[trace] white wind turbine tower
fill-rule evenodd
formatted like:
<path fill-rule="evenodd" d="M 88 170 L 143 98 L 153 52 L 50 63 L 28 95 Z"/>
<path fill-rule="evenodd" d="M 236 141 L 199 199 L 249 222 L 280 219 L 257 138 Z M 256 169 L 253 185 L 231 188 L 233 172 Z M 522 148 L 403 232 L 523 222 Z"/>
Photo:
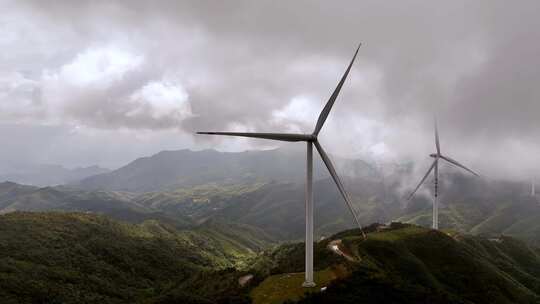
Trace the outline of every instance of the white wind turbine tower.
<path fill-rule="evenodd" d="M 353 209 L 350 199 L 328 156 L 318 141 L 318 135 L 325 122 L 354 62 L 360 46 L 359 45 L 352 59 L 340 81 L 319 116 L 313 133 L 309 134 L 281 133 L 253 133 L 231 132 L 197 132 L 197 134 L 222 135 L 246 137 L 293 142 L 307 142 L 307 167 L 305 197 L 305 221 L 306 225 L 305 246 L 305 278 L 304 287 L 311 287 L 315 286 L 313 279 L 313 192 L 312 188 L 313 182 L 313 144 L 321 157 L 347 205 L 362 233 L 365 236 L 356 214 Z"/>
<path fill-rule="evenodd" d="M 531 179 L 531 196 L 534 197 L 535 197 L 535 180 L 533 179 Z"/>
<path fill-rule="evenodd" d="M 431 166 L 413 192 L 409 195 L 408 200 L 412 199 L 412 198 L 421 185 L 422 185 L 432 170 L 434 170 L 434 191 L 433 214 L 432 225 L 433 229 L 438 229 L 438 195 L 439 163 L 439 159 L 442 159 L 453 165 L 463 169 L 477 176 L 479 176 L 478 174 L 451 158 L 442 154 L 441 153 L 437 123 L 436 118 L 434 122 L 436 152 L 429 155 L 430 157 L 435 158 Z"/>

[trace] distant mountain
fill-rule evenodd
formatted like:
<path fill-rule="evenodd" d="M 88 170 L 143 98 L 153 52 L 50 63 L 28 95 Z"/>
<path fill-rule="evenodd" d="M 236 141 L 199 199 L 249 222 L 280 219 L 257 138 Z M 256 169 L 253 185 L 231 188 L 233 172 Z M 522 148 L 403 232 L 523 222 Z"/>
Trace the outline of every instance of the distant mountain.
<path fill-rule="evenodd" d="M 4 209 L 20 196 L 25 195 L 34 191 L 38 188 L 37 187 L 17 184 L 12 182 L 4 182 L 0 184 L 0 210 Z"/>
<path fill-rule="evenodd" d="M 169 190 L 181 187 L 189 187 L 211 183 L 228 184 L 236 184 L 277 181 L 282 182 L 303 182 L 305 178 L 305 151 L 297 149 L 293 150 L 278 149 L 262 151 L 249 151 L 237 153 L 220 152 L 213 150 L 193 151 L 189 150 L 169 151 L 164 151 L 149 157 L 140 158 L 125 166 L 111 172 L 84 179 L 77 185 L 88 190 L 109 190 L 139 192 L 145 192 Z M 377 170 L 367 163 L 360 160 L 348 160 L 336 159 L 338 168 L 350 175 L 361 177 L 376 176 Z M 316 158 L 314 172 L 316 179 L 328 176 L 326 169 L 320 160 Z"/>
<path fill-rule="evenodd" d="M 241 223 L 256 227 L 280 240 L 301 240 L 304 233 L 304 184 L 288 182 L 259 182 L 232 184 L 213 183 L 154 192 L 140 193 L 109 191 L 91 191 L 68 187 L 38 188 L 8 183 L 0 184 L 0 213 L 18 210 L 31 211 L 55 210 L 60 211 L 80 211 L 106 214 L 118 219 L 137 223 L 147 219 L 157 219 L 185 227 L 213 219 L 230 222 Z M 540 202 L 535 198 L 530 197 L 522 184 L 513 182 L 495 181 L 470 177 L 459 173 L 447 172 L 442 175 L 440 189 L 440 228 L 487 236 L 510 235 L 540 245 Z M 352 199 L 354 208 L 362 223 L 400 221 L 431 227 L 431 216 L 432 210 L 431 197 L 420 194 L 408 203 L 404 198 L 401 181 L 406 177 L 399 174 L 386 176 L 384 180 L 372 177 L 360 178 L 343 178 Z M 316 181 L 314 189 L 315 215 L 315 232 L 317 237 L 327 236 L 340 230 L 354 228 L 354 221 L 331 179 L 323 178 Z M 432 191 L 431 187 L 425 187 L 426 192 Z"/>
<path fill-rule="evenodd" d="M 0 183 L 0 214 L 18 211 L 58 211 L 71 212 L 75 211 L 82 212 L 102 214 L 106 214 L 114 218 L 135 223 L 139 223 L 145 220 L 154 219 L 180 227 L 186 227 L 193 224 L 192 220 L 186 216 L 178 215 L 173 217 L 154 209 L 148 208 L 133 201 L 134 195 L 129 193 L 98 191 L 86 191 L 65 187 L 45 187 L 41 188 L 33 186 L 25 186 L 10 182 Z"/>
<path fill-rule="evenodd" d="M 439 198 L 441 206 L 439 217 L 440 222 L 439 226 L 443 229 L 452 229 L 477 235 L 495 236 L 500 235 L 514 236 L 540 246 L 540 202 L 538 197 L 531 197 L 525 184 L 516 182 L 491 180 L 472 177 L 458 173 L 448 173 L 443 176 L 441 185 L 441 194 Z M 428 227 L 431 227 L 431 197 L 419 196 L 410 203 L 396 220 L 418 224 Z"/>
<path fill-rule="evenodd" d="M 304 228 L 304 186 L 300 183 L 266 183 L 226 185 L 212 184 L 174 190 L 145 193 L 135 197 L 134 201 L 141 205 L 159 210 L 172 216 L 179 215 L 187 216 L 198 223 L 211 218 L 216 218 L 256 226 L 282 240 L 295 240 L 303 238 Z M 540 245 L 540 202 L 537 198 L 529 196 L 526 185 L 517 182 L 482 179 L 447 170 L 441 177 L 440 192 L 440 227 L 478 235 L 492 236 L 509 235 Z M 344 182 L 350 194 L 357 214 L 364 225 L 374 222 L 402 221 L 430 227 L 432 223 L 432 197 L 429 193 L 432 187 L 424 187 L 422 192 L 408 202 L 405 197 L 408 191 L 403 191 L 403 182 L 409 175 L 398 172 L 383 179 L 369 178 L 344 178 Z M 338 231 L 354 227 L 354 222 L 336 188 L 328 177 L 316 181 L 314 188 L 315 216 L 315 232 L 317 236 L 327 236 Z"/>
<path fill-rule="evenodd" d="M 209 218 L 222 218 L 228 220 L 257 226 L 282 239 L 300 239 L 304 232 L 304 185 L 296 183 L 275 183 L 243 184 L 225 186 L 213 184 L 167 191 L 144 193 L 134 199 L 138 204 L 157 209 L 172 215 L 178 214 L 187 216 L 196 221 L 203 221 Z M 442 175 L 440 187 L 440 228 L 490 236 L 509 235 L 540 245 L 540 200 L 528 195 L 526 186 L 520 183 L 507 181 L 496 181 L 471 177 L 455 172 L 447 172 Z M 408 203 L 405 197 L 406 192 L 402 191 L 401 176 L 387 176 L 384 182 L 376 179 L 346 178 L 344 181 L 353 201 L 354 207 L 362 223 L 399 221 L 413 223 L 431 228 L 432 196 L 419 194 Z M 354 222 L 336 188 L 330 178 L 317 180 L 314 189 L 315 215 L 315 231 L 318 236 L 328 235 L 344 229 L 353 228 Z M 426 192 L 433 191 L 428 186 Z"/>
<path fill-rule="evenodd" d="M 196 151 L 187 150 L 162 152 L 150 157 L 137 160 L 117 170 L 85 179 L 78 185 L 69 187 L 35 188 L 7 183 L 0 187 L 0 213 L 21 210 L 34 211 L 49 210 L 93 212 L 107 214 L 119 219 L 137 222 L 151 218 L 191 225 L 213 219 L 242 223 L 257 227 L 281 240 L 297 240 L 302 238 L 304 231 L 304 150 L 278 150 L 224 153 L 212 150 Z M 440 227 L 479 235 L 496 236 L 501 234 L 514 236 L 540 245 L 540 206 L 538 199 L 529 196 L 526 184 L 472 177 L 445 168 L 441 177 L 440 192 Z M 362 223 L 399 221 L 413 223 L 427 227 L 431 227 L 432 197 L 427 194 L 433 190 L 429 180 L 412 201 L 404 199 L 409 189 L 403 186 L 411 183 L 410 166 L 387 165 L 382 169 L 359 160 L 344 160 L 335 159 L 347 189 L 353 200 L 354 207 Z M 321 162 L 317 159 L 315 193 L 315 231 L 317 236 L 324 236 L 353 227 L 353 220 Z"/>
<path fill-rule="evenodd" d="M 89 191 L 63 186 L 42 188 L 6 182 L 0 184 L 0 214 L 16 211 L 40 211 L 89 212 L 108 215 L 114 218 L 135 223 L 150 219 L 156 219 L 181 227 L 187 227 L 213 220 L 246 224 L 258 228 L 277 239 L 284 240 L 294 240 L 301 239 L 304 233 L 304 185 L 293 183 L 268 183 L 225 185 L 211 184 L 168 191 L 152 192 L 140 194 L 127 192 L 107 191 Z M 315 182 L 316 232 L 318 236 L 329 235 L 341 230 L 353 227 L 354 221 L 331 179 L 327 178 Z M 399 215 L 401 209 L 394 208 L 391 203 L 378 203 L 382 186 L 377 182 L 365 180 L 354 180 L 358 185 L 352 187 L 353 200 L 361 221 L 365 224 L 376 221 L 387 221 Z M 354 185 L 352 180 L 346 182 L 350 185 Z"/>
<path fill-rule="evenodd" d="M 20 168 L 18 171 L 5 173 L 0 173 L 0 182 L 7 181 L 36 186 L 51 186 L 74 183 L 90 176 L 109 172 L 110 170 L 102 168 L 98 166 L 80 167 L 72 169 L 68 169 L 58 165 L 27 165 L 23 168 Z"/>
<path fill-rule="evenodd" d="M 305 232 L 304 209 L 304 186 L 300 184 L 286 183 L 271 183 L 263 186 L 254 191 L 243 194 L 234 198 L 234 203 L 228 203 L 222 209 L 214 212 L 211 216 L 233 222 L 240 222 L 259 227 L 265 231 L 281 239 L 287 240 L 303 238 Z M 332 180 L 328 178 L 314 182 L 314 209 L 315 233 L 317 237 L 327 236 L 341 230 L 355 227 L 355 222 Z M 349 187 L 355 211 L 359 217 L 360 222 L 366 225 L 373 222 L 383 222 L 388 221 L 400 214 L 401 210 L 390 202 L 382 202 L 382 191 L 381 184 L 375 181 L 356 179 L 345 181 Z"/>

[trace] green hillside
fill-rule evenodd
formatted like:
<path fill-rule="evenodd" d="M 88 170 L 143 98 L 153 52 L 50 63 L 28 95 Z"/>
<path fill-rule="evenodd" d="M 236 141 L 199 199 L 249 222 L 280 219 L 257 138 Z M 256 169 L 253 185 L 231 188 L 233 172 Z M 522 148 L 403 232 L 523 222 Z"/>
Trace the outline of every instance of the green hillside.
<path fill-rule="evenodd" d="M 141 194 L 111 191 L 89 191 L 68 187 L 48 187 L 42 188 L 26 186 L 10 183 L 0 183 L 0 214 L 15 211 L 49 211 L 88 212 L 107 215 L 117 219 L 137 223 L 152 219 L 168 223 L 180 228 L 191 227 L 211 219 L 219 221 L 240 223 L 259 228 L 274 238 L 287 241 L 302 239 L 304 232 L 304 188 L 302 184 L 273 182 L 269 183 L 242 184 L 234 185 L 208 184 L 191 187 L 178 188 L 168 191 L 150 192 Z M 353 228 L 354 221 L 331 179 L 323 179 L 315 182 L 316 236 L 327 236 L 344 229 Z M 356 181 L 353 190 L 354 204 L 362 223 L 381 222 L 391 219 L 392 215 L 399 214 L 399 209 L 393 208 L 391 204 L 379 203 L 377 196 L 377 183 L 366 181 L 361 182 Z"/>
<path fill-rule="evenodd" d="M 535 245 L 540 245 L 540 202 L 534 198 L 523 196 L 516 196 L 512 198 L 495 198 L 469 197 L 465 196 L 460 198 L 456 198 L 450 197 L 443 200 L 443 204 L 439 210 L 439 227 L 446 229 L 451 229 L 476 235 L 480 235 L 488 237 L 496 237 L 503 235 L 515 237 L 523 240 Z M 430 227 L 432 222 L 432 207 L 428 205 L 424 208 L 410 212 L 404 211 L 403 214 L 396 218 L 396 221 L 406 222 L 421 225 L 426 227 Z"/>
<path fill-rule="evenodd" d="M 192 226 L 194 223 L 189 217 L 181 214 L 168 215 L 160 210 L 147 207 L 134 201 L 136 195 L 125 192 L 103 191 L 88 191 L 62 186 L 41 188 L 32 186 L 21 185 L 10 182 L 0 183 L 0 214 L 16 211 L 54 211 L 77 212 L 86 212 L 100 214 L 104 214 L 120 220 L 138 223 L 151 219 L 159 220 L 170 224 L 180 228 Z"/>
<path fill-rule="evenodd" d="M 344 279 L 334 281 L 325 292 L 317 293 L 303 299 L 300 303 L 496 303 L 538 303 L 540 299 L 540 257 L 536 250 L 519 241 L 509 238 L 505 238 L 489 240 L 482 238 L 457 234 L 449 235 L 445 233 L 410 225 L 394 224 L 390 229 L 369 233 L 366 242 L 353 232 L 349 237 L 346 232 L 338 237 L 342 240 L 344 248 L 356 258 L 358 262 L 348 264 L 352 274 Z"/>
<path fill-rule="evenodd" d="M 147 192 L 137 196 L 132 200 L 137 204 L 155 210 L 159 210 L 173 216 L 186 216 L 198 222 L 202 221 L 214 215 L 223 209 L 235 204 L 245 196 L 262 188 L 266 184 L 262 183 L 229 185 L 222 185 L 213 183 L 189 187 L 178 188 L 170 191 Z"/>
<path fill-rule="evenodd" d="M 148 157 L 140 158 L 114 171 L 90 177 L 77 184 L 89 198 L 97 190 L 105 194 L 118 193 L 129 196 L 113 200 L 121 202 L 110 209 L 101 204 L 95 207 L 84 208 L 104 198 L 100 197 L 65 206 L 48 205 L 52 199 L 58 201 L 54 193 L 45 193 L 22 200 L 7 196 L 9 206 L 3 206 L 3 198 L 0 193 L 0 212 L 15 210 L 58 210 L 89 211 L 108 214 L 116 218 L 137 222 L 150 218 L 172 218 L 188 225 L 215 218 L 257 226 L 280 240 L 298 240 L 303 236 L 304 164 L 304 149 L 291 146 L 284 149 L 227 153 L 212 150 L 194 151 L 187 150 L 164 151 Z M 496 236 L 501 234 L 514 236 L 540 245 L 540 227 L 537 220 L 540 216 L 540 204 L 537 198 L 530 197 L 529 184 L 514 181 L 479 178 L 464 174 L 447 165 L 441 165 L 440 194 L 440 227 L 478 235 Z M 379 166 L 362 161 L 335 158 L 336 167 L 346 185 L 362 223 L 401 221 L 431 227 L 432 183 L 431 176 L 411 202 L 404 199 L 416 184 L 419 177 L 413 175 L 412 164 L 386 164 Z M 353 228 L 353 222 L 325 168 L 317 157 L 315 163 L 315 227 L 317 236 L 327 236 L 338 231 Z"/>
<path fill-rule="evenodd" d="M 234 194 L 230 192 L 231 187 L 225 187 L 220 191 L 207 196 L 207 200 L 203 202 L 195 191 L 193 197 L 199 198 L 199 202 L 190 202 L 186 204 L 178 201 L 174 203 L 177 209 L 182 205 L 190 206 L 192 218 L 216 218 L 226 221 L 243 223 L 260 228 L 277 238 L 286 241 L 302 239 L 304 234 L 304 185 L 292 183 L 266 183 L 238 188 Z M 339 231 L 354 227 L 354 220 L 345 203 L 339 195 L 337 188 L 331 179 L 323 179 L 315 182 L 314 188 L 315 222 L 315 233 L 317 237 L 328 236 Z M 362 180 L 365 184 L 359 185 L 351 183 L 353 202 L 361 223 L 383 222 L 391 219 L 393 215 L 399 214 L 399 209 L 393 208 L 391 204 L 381 203 L 377 200 L 377 183 Z"/>
<path fill-rule="evenodd" d="M 102 216 L 76 213 L 36 213 L 16 212 L 0 216 L 0 299 L 5 303 L 124 303 L 159 301 L 159 297 L 171 290 L 184 290 L 186 297 L 192 292 L 189 287 L 196 284 L 195 279 L 201 276 L 217 276 L 219 282 L 228 282 L 224 278 L 231 267 L 241 268 L 259 250 L 268 244 L 268 239 L 255 237 L 258 231 L 250 231 L 248 227 L 214 223 L 191 230 L 179 231 L 171 226 L 154 221 L 149 221 L 136 225 L 118 222 Z M 234 288 L 227 288 L 227 293 L 235 293 Z"/>
<path fill-rule="evenodd" d="M 14 212 L 0 216 L 0 298 L 6 303 L 250 303 L 256 304 L 293 302 L 304 303 L 538 303 L 540 292 L 540 251 L 512 238 L 506 237 L 490 239 L 453 233 L 446 233 L 407 224 L 393 224 L 389 227 L 374 225 L 366 227 L 367 241 L 361 238 L 358 230 L 347 230 L 315 243 L 315 266 L 317 287 L 307 290 L 300 287 L 304 265 L 304 247 L 302 243 L 290 243 L 271 248 L 272 240 L 264 231 L 244 224 L 230 224 L 215 219 L 184 231 L 152 219 L 139 224 L 130 224 L 94 214 L 49 212 L 43 213 Z M 345 257 L 335 252 L 332 247 L 336 245 Z"/>
<path fill-rule="evenodd" d="M 276 239 L 287 241 L 302 239 L 304 232 L 304 186 L 300 183 L 257 182 L 253 183 L 227 184 L 213 183 L 154 192 L 140 193 L 109 191 L 90 191 L 69 187 L 50 187 L 40 188 L 9 183 L 0 183 L 0 213 L 15 211 L 46 211 L 89 212 L 108 215 L 117 219 L 137 223 L 152 219 L 158 220 L 183 228 L 197 225 L 210 219 L 245 224 L 259 228 Z M 440 206 L 440 227 L 477 235 L 492 236 L 506 235 L 515 237 L 540 246 L 540 204 L 538 200 L 523 194 L 521 185 L 509 182 L 487 181 L 464 176 L 460 174 L 445 174 L 441 187 Z M 394 190 L 400 185 L 387 176 L 385 185 L 376 180 L 356 178 L 344 178 L 356 211 L 362 224 L 396 221 L 412 223 L 430 228 L 432 208 L 430 198 L 420 195 L 405 204 Z M 314 193 L 315 211 L 315 232 L 317 237 L 327 236 L 342 230 L 354 227 L 354 222 L 332 181 L 328 178 L 315 181 Z"/>

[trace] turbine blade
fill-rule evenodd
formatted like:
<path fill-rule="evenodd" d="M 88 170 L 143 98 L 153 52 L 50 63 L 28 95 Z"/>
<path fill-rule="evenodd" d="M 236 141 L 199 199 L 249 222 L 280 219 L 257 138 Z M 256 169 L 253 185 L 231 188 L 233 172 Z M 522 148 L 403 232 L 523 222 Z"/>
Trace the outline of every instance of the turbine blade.
<path fill-rule="evenodd" d="M 434 168 L 437 162 L 437 160 L 436 158 L 424 176 L 420 182 L 414 190 L 409 196 L 407 199 L 408 200 L 409 200 L 413 197 L 416 192 L 426 179 L 430 173 Z"/>
<path fill-rule="evenodd" d="M 283 141 L 297 142 L 298 141 L 310 141 L 314 137 L 310 134 L 302 134 L 280 133 L 256 133 L 234 132 L 197 132 L 197 134 L 214 135 L 234 136 L 241 137 L 259 138 L 264 139 Z"/>
<path fill-rule="evenodd" d="M 440 155 L 440 146 L 438 130 L 437 121 L 436 116 L 434 119 L 435 141 L 436 143 L 437 154 Z"/>
<path fill-rule="evenodd" d="M 313 133 L 314 135 L 318 135 L 328 116 L 336 99 L 339 94 L 342 87 L 345 81 L 354 62 L 361 44 L 359 44 L 353 57 L 349 65 L 338 84 L 319 116 L 315 129 Z"/>
<path fill-rule="evenodd" d="M 366 238 L 361 225 L 355 212 L 353 208 L 349 197 L 345 190 L 345 189 L 339 177 L 336 172 L 334 167 L 331 161 L 326 153 L 320 144 L 315 140 L 314 144 L 319 153 L 329 172 L 337 186 L 349 209 L 362 233 L 363 237 Z"/>
<path fill-rule="evenodd" d="M 441 155 L 440 157 L 450 163 L 467 171 L 471 173 L 476 176 L 481 176 L 472 170 L 466 167 L 455 160 L 447 156 L 445 156 Z"/>

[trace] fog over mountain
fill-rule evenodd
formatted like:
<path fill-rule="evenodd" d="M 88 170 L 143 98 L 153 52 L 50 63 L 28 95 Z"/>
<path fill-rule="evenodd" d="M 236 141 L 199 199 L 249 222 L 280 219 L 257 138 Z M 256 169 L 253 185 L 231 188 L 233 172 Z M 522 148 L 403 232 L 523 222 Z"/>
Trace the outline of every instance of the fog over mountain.
<path fill-rule="evenodd" d="M 0 150 L 0 167 L 21 163 L 54 163 L 69 167 L 95 165 L 117 168 L 137 158 L 165 150 L 214 148 L 224 151 L 239 151 L 275 147 L 264 141 L 193 136 L 196 130 L 227 130 L 311 132 L 319 112 L 334 88 L 358 42 L 363 42 L 357 61 L 321 134 L 321 140 L 331 154 L 385 161 L 417 161 L 418 173 L 429 166 L 427 155 L 433 151 L 432 114 L 438 109 L 442 150 L 488 177 L 527 179 L 540 171 L 540 145 L 538 141 L 540 104 L 539 36 L 538 1 L 475 1 L 381 3 L 377 1 L 343 1 L 338 4 L 325 1 L 297 1 L 290 3 L 270 1 L 230 1 L 217 3 L 213 1 L 58 1 L 53 2 L 0 0 L 0 37 L 0 136 L 7 142 Z"/>
<path fill-rule="evenodd" d="M 95 175 L 109 172 L 110 170 L 96 166 L 83 167 L 79 167 L 71 169 L 58 165 L 31 165 L 25 164 L 13 169 L 15 172 L 0 173 L 0 181 L 9 181 L 31 185 L 44 186 L 68 184 L 77 182 L 85 178 Z"/>

